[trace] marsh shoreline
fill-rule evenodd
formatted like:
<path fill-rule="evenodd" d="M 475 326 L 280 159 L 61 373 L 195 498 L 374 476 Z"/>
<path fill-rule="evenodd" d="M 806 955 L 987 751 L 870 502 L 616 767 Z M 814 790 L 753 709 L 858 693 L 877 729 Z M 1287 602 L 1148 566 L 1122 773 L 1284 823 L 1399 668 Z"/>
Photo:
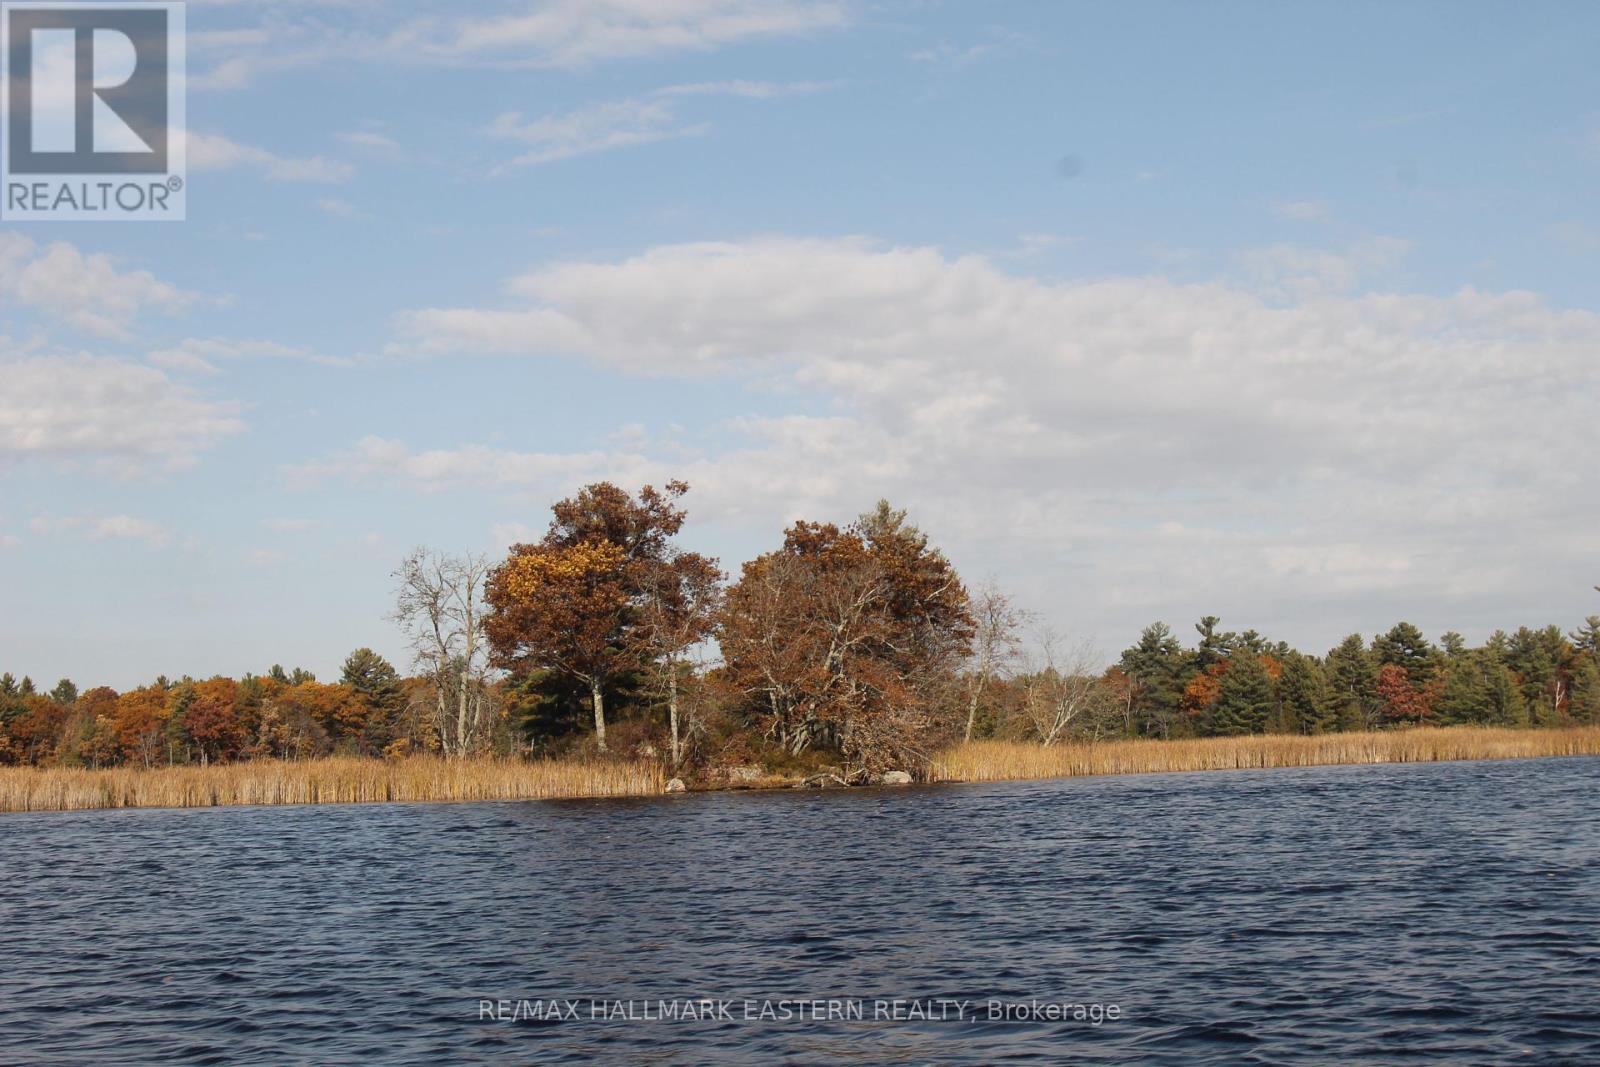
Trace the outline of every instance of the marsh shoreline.
<path fill-rule="evenodd" d="M 451 761 L 432 756 L 393 760 L 333 758 L 295 762 L 263 761 L 150 769 L 0 768 L 0 813 L 107 809 L 473 801 L 657 796 L 666 793 L 670 775 L 661 763 L 649 760 L 528 760 L 491 758 Z M 1464 761 L 1600 755 L 1600 726 L 1541 729 L 1453 727 L 1315 735 L 1261 735 L 1183 740 L 1121 740 L 1051 745 L 990 741 L 971 742 L 939 753 L 917 777 L 924 783 L 986 782 L 1087 776 L 1393 763 Z M 716 768 L 685 780 L 688 792 L 798 788 L 806 781 L 798 774 L 764 773 L 733 780 L 724 768 Z"/>

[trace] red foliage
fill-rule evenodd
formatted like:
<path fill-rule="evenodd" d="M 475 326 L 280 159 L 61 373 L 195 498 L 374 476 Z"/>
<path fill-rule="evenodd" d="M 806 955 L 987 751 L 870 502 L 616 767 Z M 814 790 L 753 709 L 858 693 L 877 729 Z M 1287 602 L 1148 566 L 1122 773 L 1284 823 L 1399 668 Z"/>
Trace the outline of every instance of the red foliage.
<path fill-rule="evenodd" d="M 1380 714 L 1385 722 L 1395 725 L 1424 725 L 1432 720 L 1432 691 L 1413 686 L 1405 667 L 1391 663 L 1380 670 L 1377 681 L 1377 691 L 1380 701 Z"/>

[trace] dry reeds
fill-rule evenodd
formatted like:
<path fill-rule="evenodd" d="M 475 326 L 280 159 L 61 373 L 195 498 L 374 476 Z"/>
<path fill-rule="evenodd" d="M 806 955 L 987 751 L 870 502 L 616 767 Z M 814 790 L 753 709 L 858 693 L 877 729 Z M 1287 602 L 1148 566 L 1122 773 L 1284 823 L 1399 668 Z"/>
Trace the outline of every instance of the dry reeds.
<path fill-rule="evenodd" d="M 258 761 L 224 765 L 140 769 L 0 768 L 0 811 L 32 811 L 135 807 L 182 807 L 414 801 L 458 801 L 650 795 L 662 793 L 664 784 L 660 765 L 648 762 L 525 761 L 510 759 L 449 760 L 432 757 L 413 757 L 392 761 L 352 758 L 334 758 L 300 762 Z"/>
<path fill-rule="evenodd" d="M 933 780 L 972 782 L 1094 775 L 1311 766 L 1497 759 L 1600 754 L 1600 726 L 1557 729 L 1433 728 L 1310 736 L 1270 735 L 1182 740 L 1129 740 L 1051 745 L 985 741 L 965 744 L 942 753 L 931 766 Z"/>
<path fill-rule="evenodd" d="M 654 795 L 664 792 L 663 768 L 655 762 L 475 760 L 457 761 L 422 756 L 390 761 L 340 757 L 300 762 L 256 761 L 225 765 L 141 769 L 0 768 L 0 812 L 142 807 L 497 800 Z M 1051 745 L 985 741 L 956 746 L 933 760 L 930 777 L 939 781 L 974 782 L 1094 775 L 1588 755 L 1600 755 L 1600 726 L 1525 730 L 1459 727 L 1308 736 L 1270 735 L 1170 741 L 1129 740 Z M 773 779 L 756 785 L 793 784 L 792 779 Z"/>

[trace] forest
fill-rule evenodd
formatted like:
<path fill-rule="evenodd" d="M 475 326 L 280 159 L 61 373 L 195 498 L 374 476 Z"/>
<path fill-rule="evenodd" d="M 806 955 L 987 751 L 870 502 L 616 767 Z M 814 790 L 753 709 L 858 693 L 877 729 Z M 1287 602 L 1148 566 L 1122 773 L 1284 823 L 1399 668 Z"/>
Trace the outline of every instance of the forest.
<path fill-rule="evenodd" d="M 417 549 L 398 565 L 393 614 L 414 655 L 403 671 L 368 647 L 350 653 L 336 682 L 279 666 L 240 678 L 160 678 L 124 692 L 62 680 L 44 692 L 27 676 L 0 675 L 0 765 L 146 768 L 345 756 L 395 759 L 409 755 L 648 759 L 689 776 L 711 767 L 842 768 L 845 780 L 862 780 L 892 768 L 920 769 L 959 741 L 997 740 L 1045 746 L 1142 738 L 1181 739 L 1267 734 L 1307 735 L 1459 725 L 1529 728 L 1600 724 L 1600 615 L 1567 632 L 1559 626 L 1494 633 L 1476 648 L 1452 631 L 1434 641 L 1405 621 L 1369 639 L 1354 633 L 1323 654 L 1305 653 L 1253 631 L 1229 632 L 1214 615 L 1200 619 L 1187 643 L 1165 623 L 1152 624 L 1112 662 L 1088 648 L 1064 646 L 1009 594 L 991 585 L 968 586 L 925 533 L 886 501 L 846 525 L 799 521 L 784 531 L 781 544 L 743 565 L 731 581 L 716 560 L 680 546 L 686 483 L 631 492 L 599 482 L 554 505 L 546 535 L 497 559 Z"/>

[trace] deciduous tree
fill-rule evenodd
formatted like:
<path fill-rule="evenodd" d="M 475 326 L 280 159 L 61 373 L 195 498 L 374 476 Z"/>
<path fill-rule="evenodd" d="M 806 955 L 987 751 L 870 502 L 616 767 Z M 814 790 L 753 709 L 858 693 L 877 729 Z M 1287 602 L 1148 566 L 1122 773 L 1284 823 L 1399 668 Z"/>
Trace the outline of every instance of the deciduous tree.
<path fill-rule="evenodd" d="M 638 663 L 639 655 L 630 637 L 630 600 L 624 576 L 624 549 L 608 541 L 596 540 L 569 545 L 519 545 L 490 576 L 486 596 L 493 613 L 487 619 L 486 630 L 497 666 L 524 675 L 536 671 L 553 671 L 579 681 L 590 690 L 597 748 L 606 749 L 605 686 L 621 671 Z"/>
<path fill-rule="evenodd" d="M 1021 631 L 1030 616 L 1015 605 L 1010 597 L 991 580 L 981 587 L 972 598 L 971 610 L 974 622 L 973 652 L 966 671 L 967 711 L 963 740 L 972 740 L 981 700 L 991 683 L 1008 676 L 1022 650 Z"/>
<path fill-rule="evenodd" d="M 882 503 L 847 529 L 799 521 L 787 531 L 783 548 L 746 563 L 739 582 L 729 592 L 720 638 L 727 675 L 768 739 L 796 754 L 810 747 L 835 748 L 860 773 L 925 760 L 938 735 L 942 709 L 959 696 L 956 669 L 970 653 L 974 626 L 967 593 L 947 559 L 898 511 Z"/>
<path fill-rule="evenodd" d="M 398 589 L 394 617 L 409 637 L 418 667 L 431 682 L 431 721 L 441 750 L 462 759 L 482 746 L 492 713 L 492 694 L 487 679 L 489 648 L 485 630 L 484 587 L 490 569 L 487 560 L 477 555 L 452 556 L 419 547 L 404 560 L 396 574 Z"/>

